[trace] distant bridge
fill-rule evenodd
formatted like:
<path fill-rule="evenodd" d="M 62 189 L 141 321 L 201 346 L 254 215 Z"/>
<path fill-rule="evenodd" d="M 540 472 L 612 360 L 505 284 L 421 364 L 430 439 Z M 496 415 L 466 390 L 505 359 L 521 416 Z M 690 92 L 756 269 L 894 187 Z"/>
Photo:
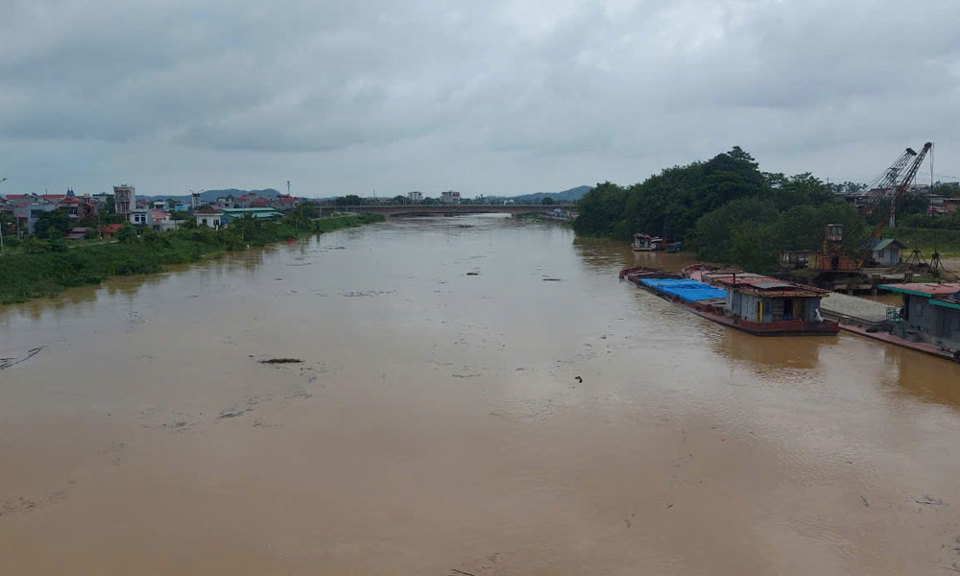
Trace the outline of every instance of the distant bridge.
<path fill-rule="evenodd" d="M 386 216 L 452 216 L 466 214 L 498 213 L 519 214 L 538 212 L 551 211 L 556 208 L 571 209 L 575 207 L 575 203 L 555 203 L 553 204 L 513 204 L 491 205 L 455 204 L 446 205 L 438 204 L 389 204 L 323 207 L 324 211 L 331 211 L 380 214 Z"/>

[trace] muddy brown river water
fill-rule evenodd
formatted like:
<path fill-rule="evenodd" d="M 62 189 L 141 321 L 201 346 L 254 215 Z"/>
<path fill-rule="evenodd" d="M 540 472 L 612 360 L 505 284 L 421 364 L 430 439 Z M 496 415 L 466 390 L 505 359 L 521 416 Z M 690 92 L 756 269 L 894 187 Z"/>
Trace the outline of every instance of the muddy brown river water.
<path fill-rule="evenodd" d="M 125 278 L 66 293 L 58 299 L 0 308 L 0 357 L 23 360 L 0 371 L 0 574 L 349 574 L 474 575 L 543 574 L 946 574 L 960 570 L 960 365 L 852 336 L 763 339 L 722 328 L 616 279 L 620 267 L 642 261 L 677 268 L 688 261 L 682 255 L 634 255 L 624 244 L 578 239 L 565 227 L 488 216 L 401 220 L 325 235 L 312 241 L 227 257 L 148 278 Z M 302 358 L 299 364 L 262 364 L 261 359 Z"/>

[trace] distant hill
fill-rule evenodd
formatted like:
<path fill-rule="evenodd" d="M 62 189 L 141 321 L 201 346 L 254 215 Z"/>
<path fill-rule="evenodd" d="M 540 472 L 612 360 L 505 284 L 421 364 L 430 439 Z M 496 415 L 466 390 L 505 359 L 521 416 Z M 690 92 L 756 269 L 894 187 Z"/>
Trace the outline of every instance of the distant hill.
<path fill-rule="evenodd" d="M 590 186 L 582 185 L 564 191 L 551 193 L 547 192 L 542 192 L 516 196 L 512 197 L 515 202 L 521 204 L 534 204 L 541 203 L 543 199 L 550 198 L 558 202 L 576 202 L 593 188 Z"/>
<path fill-rule="evenodd" d="M 576 202 L 593 187 L 584 185 L 572 188 L 559 192 L 541 192 L 510 197 L 486 196 L 491 199 L 497 198 L 510 199 L 518 203 L 539 204 L 546 198 L 550 198 L 557 202 Z M 201 193 L 201 203 L 215 202 L 218 197 L 224 197 L 230 195 L 237 197 L 247 194 L 255 194 L 262 197 L 274 197 L 281 194 L 278 190 L 271 188 L 256 190 L 248 190 L 229 188 L 228 189 L 206 190 Z M 170 198 L 188 203 L 191 195 L 155 195 L 153 196 L 138 196 L 138 197 L 155 199 Z"/>
<path fill-rule="evenodd" d="M 246 190 L 230 188 L 231 189 L 206 190 L 200 193 L 202 203 L 215 202 L 217 198 L 231 195 L 235 198 L 247 194 L 255 194 L 262 197 L 275 197 L 281 193 L 277 190 L 272 188 L 256 190 Z M 144 198 L 151 198 L 155 199 L 168 198 L 190 202 L 191 195 L 157 195 L 155 196 L 144 196 Z"/>
<path fill-rule="evenodd" d="M 235 197 L 241 196 L 247 194 L 255 194 L 264 197 L 276 197 L 281 193 L 277 190 L 272 188 L 255 190 L 232 189 L 208 190 L 201 193 L 201 200 L 205 202 L 214 202 L 217 198 L 231 195 Z"/>

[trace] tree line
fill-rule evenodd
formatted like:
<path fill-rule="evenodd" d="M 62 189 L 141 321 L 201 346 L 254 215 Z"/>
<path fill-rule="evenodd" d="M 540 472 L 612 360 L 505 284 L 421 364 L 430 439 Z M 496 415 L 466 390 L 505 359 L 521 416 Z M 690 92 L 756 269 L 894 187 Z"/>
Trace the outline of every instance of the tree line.
<path fill-rule="evenodd" d="M 704 261 L 734 264 L 756 271 L 769 271 L 777 265 L 780 250 L 816 250 L 822 245 L 825 226 L 829 223 L 843 224 L 845 231 L 844 245 L 849 252 L 857 253 L 869 237 L 874 224 L 885 210 L 882 205 L 866 218 L 834 192 L 845 189 L 858 190 L 864 187 L 856 183 L 827 184 L 809 173 L 791 175 L 762 172 L 753 157 L 737 146 L 708 160 L 665 169 L 641 182 L 625 187 L 609 182 L 599 184 L 582 198 L 578 206 L 580 215 L 573 223 L 578 234 L 628 240 L 637 232 L 665 237 L 670 241 L 681 240 Z M 898 214 L 905 216 L 925 211 L 925 206 L 910 198 L 898 205 Z"/>

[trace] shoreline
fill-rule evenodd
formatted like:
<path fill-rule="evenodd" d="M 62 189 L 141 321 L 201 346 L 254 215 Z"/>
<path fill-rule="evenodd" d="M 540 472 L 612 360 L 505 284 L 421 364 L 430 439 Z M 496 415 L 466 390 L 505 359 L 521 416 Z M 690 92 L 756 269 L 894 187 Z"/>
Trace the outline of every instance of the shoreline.
<path fill-rule="evenodd" d="M 291 238 L 301 238 L 384 221 L 384 216 L 368 214 L 338 216 L 310 220 L 307 227 L 294 226 L 287 222 L 252 222 L 216 230 L 205 227 L 191 227 L 163 233 L 146 233 L 132 242 L 115 242 L 73 246 L 45 242 L 40 248 L 0 257 L 0 306 L 25 303 L 34 299 L 55 297 L 69 288 L 99 284 L 107 279 L 119 276 L 152 275 L 164 272 L 171 266 L 218 258 L 229 252 L 241 252 L 280 243 Z"/>

